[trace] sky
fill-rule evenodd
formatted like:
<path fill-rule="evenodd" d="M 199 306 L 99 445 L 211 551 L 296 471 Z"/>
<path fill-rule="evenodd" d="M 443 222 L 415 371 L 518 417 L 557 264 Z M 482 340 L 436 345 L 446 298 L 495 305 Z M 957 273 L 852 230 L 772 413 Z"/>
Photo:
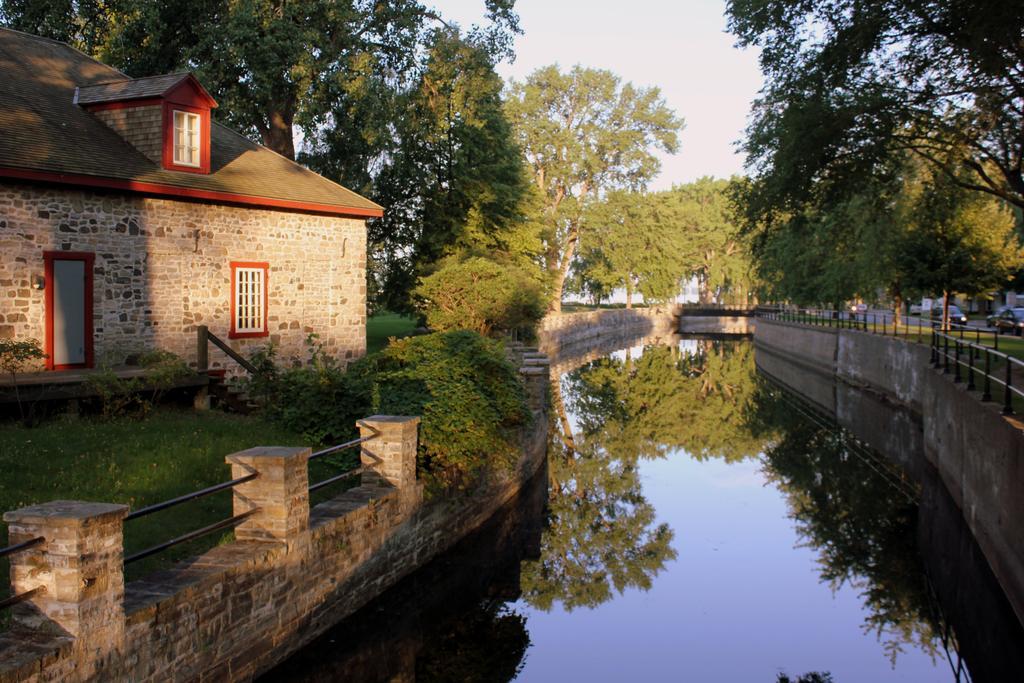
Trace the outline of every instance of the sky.
<path fill-rule="evenodd" d="M 629 0 L 517 0 L 516 7 L 524 34 L 516 39 L 516 62 L 498 66 L 502 77 L 521 79 L 539 67 L 555 63 L 566 69 L 575 64 L 609 70 L 638 86 L 658 86 L 668 106 L 686 121 L 678 154 L 662 156 L 662 172 L 650 186 L 653 190 L 663 189 L 707 175 L 725 177 L 743 172 L 743 157 L 734 144 L 741 138 L 751 101 L 755 98 L 762 82 L 755 51 L 736 49 L 734 37 L 726 33 L 725 0 Z M 435 0 L 434 5 L 442 14 L 466 27 L 482 21 L 484 0 Z"/>

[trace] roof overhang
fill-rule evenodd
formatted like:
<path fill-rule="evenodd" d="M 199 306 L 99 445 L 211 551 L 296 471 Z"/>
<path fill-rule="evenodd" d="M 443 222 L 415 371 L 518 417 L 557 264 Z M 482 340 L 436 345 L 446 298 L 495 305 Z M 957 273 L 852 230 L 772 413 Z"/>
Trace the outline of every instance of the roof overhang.
<path fill-rule="evenodd" d="M 383 216 L 383 209 L 377 208 L 352 207 L 238 194 L 122 179 L 0 166 L 0 178 L 4 178 L 87 188 L 114 190 L 149 196 L 185 200 L 322 215 L 355 218 L 375 218 Z"/>

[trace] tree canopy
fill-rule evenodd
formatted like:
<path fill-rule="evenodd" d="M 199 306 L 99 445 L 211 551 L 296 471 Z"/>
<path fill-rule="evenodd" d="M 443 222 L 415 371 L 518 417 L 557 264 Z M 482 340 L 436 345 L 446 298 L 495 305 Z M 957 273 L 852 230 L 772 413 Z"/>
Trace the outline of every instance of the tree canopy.
<path fill-rule="evenodd" d="M 870 177 L 886 174 L 892 157 L 910 153 L 928 161 L 962 187 L 993 195 L 1024 208 L 1024 139 L 1020 134 L 1024 121 L 1024 5 L 982 0 L 939 1 L 893 0 L 865 3 L 852 0 L 729 0 L 729 26 L 741 46 L 758 46 L 766 86 L 754 105 L 745 145 L 754 182 L 748 201 L 751 214 L 764 219 L 780 212 L 795 211 L 814 198 L 848 195 Z"/>
<path fill-rule="evenodd" d="M 1007 285 L 1023 263 L 1014 213 L 1000 200 L 961 187 L 939 170 L 922 161 L 907 157 L 901 167 L 886 179 L 868 179 L 847 197 L 814 204 L 747 227 L 758 273 L 765 294 L 771 298 L 806 304 L 830 304 L 836 306 L 847 300 L 860 299 L 874 300 L 888 294 L 897 306 L 907 298 L 957 293 L 975 296 Z M 743 200 L 744 185 L 737 194 Z"/>
<path fill-rule="evenodd" d="M 742 234 L 742 221 L 730 199 L 731 188 L 742 181 L 736 178 L 728 180 L 703 177 L 694 182 L 675 186 L 670 191 L 663 193 L 664 208 L 662 212 L 663 220 L 671 224 L 679 245 L 678 265 L 682 267 L 684 276 L 697 278 L 700 303 L 723 302 L 746 303 L 754 285 L 752 267 L 746 242 Z"/>
<path fill-rule="evenodd" d="M 634 292 L 639 292 L 647 303 L 671 300 L 679 291 L 683 253 L 682 232 L 666 213 L 660 194 L 646 194 L 624 190 L 612 190 L 586 210 L 584 219 L 588 226 L 588 235 L 581 247 L 573 266 L 577 289 L 601 296 L 621 287 L 625 289 L 627 309 L 632 306 Z"/>
<path fill-rule="evenodd" d="M 974 0 L 935 3 L 915 0 L 887 0 L 865 3 L 848 0 L 729 0 L 729 28 L 742 46 L 758 46 L 766 83 L 762 96 L 756 101 L 745 147 L 757 189 L 754 210 L 760 214 L 793 209 L 817 194 L 844 194 L 868 176 L 884 173 L 887 160 L 906 151 L 930 162 L 956 182 L 1024 208 L 1024 179 L 1021 174 L 1024 144 L 1019 132 L 1024 125 L 1024 43 L 1024 9 L 1019 4 Z"/>
<path fill-rule="evenodd" d="M 575 66 L 565 74 L 554 64 L 531 73 L 523 82 L 512 82 L 507 93 L 506 110 L 523 153 L 530 176 L 541 198 L 540 220 L 543 226 L 544 264 L 552 280 L 551 310 L 559 312 L 563 287 L 585 226 L 585 209 L 609 190 L 620 189 L 643 190 L 661 167 L 654 150 L 676 151 L 682 121 L 666 106 L 658 88 L 637 88 L 609 71 Z"/>

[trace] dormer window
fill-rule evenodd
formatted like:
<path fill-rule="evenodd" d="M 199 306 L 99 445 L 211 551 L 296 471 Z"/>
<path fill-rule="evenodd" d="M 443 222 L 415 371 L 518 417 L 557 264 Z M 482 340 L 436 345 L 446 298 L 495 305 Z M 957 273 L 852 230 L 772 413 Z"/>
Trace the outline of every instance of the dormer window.
<path fill-rule="evenodd" d="M 211 110 L 218 105 L 197 80 L 189 72 L 151 77 L 119 80 L 76 88 L 74 101 L 119 133 L 130 144 L 164 169 L 171 171 L 204 174 L 211 173 Z"/>
<path fill-rule="evenodd" d="M 177 110 L 173 110 L 174 124 L 174 154 L 173 158 L 174 164 L 196 167 L 200 166 L 201 123 L 199 114 Z"/>

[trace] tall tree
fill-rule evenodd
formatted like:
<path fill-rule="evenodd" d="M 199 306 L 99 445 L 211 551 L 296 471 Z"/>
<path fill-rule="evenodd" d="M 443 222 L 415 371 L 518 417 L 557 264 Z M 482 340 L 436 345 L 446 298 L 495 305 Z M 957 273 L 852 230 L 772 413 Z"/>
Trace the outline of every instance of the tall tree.
<path fill-rule="evenodd" d="M 518 141 L 524 152 L 533 182 L 543 199 L 542 220 L 544 225 L 545 265 L 551 276 L 552 286 L 551 311 L 560 311 L 563 288 L 584 228 L 585 207 L 606 191 L 614 189 L 642 190 L 658 172 L 660 163 L 654 154 L 656 148 L 675 153 L 682 123 L 665 104 L 657 88 L 637 88 L 608 71 L 576 66 L 566 74 L 553 65 L 536 70 L 522 82 L 511 82 L 506 108 Z"/>
<path fill-rule="evenodd" d="M 410 310 L 408 292 L 439 258 L 451 255 L 507 253 L 526 254 L 537 246 L 528 243 L 524 203 L 529 201 L 530 188 L 501 101 L 503 82 L 495 71 L 491 55 L 448 28 L 433 32 L 417 82 L 403 101 L 403 110 L 392 122 L 398 142 L 389 165 L 379 174 L 377 200 L 389 208 L 384 217 L 371 225 L 369 237 L 376 250 L 388 264 L 380 275 L 380 300 L 394 310 Z"/>
<path fill-rule="evenodd" d="M 753 285 L 749 253 L 741 233 L 742 224 L 730 200 L 730 188 L 741 181 L 703 177 L 692 183 L 674 186 L 671 191 L 664 193 L 664 220 L 672 224 L 682 243 L 680 262 L 687 277 L 696 277 L 701 304 L 730 299 L 745 303 Z"/>
<path fill-rule="evenodd" d="M 743 46 L 758 46 L 766 85 L 754 107 L 745 145 L 755 190 L 748 199 L 750 213 L 763 219 L 780 212 L 797 211 L 805 201 L 824 195 L 846 195 L 870 176 L 884 173 L 889 158 L 909 152 L 931 163 L 959 186 L 995 196 L 1024 208 L 1024 135 L 1024 5 L 993 0 L 957 0 L 949 2 L 922 2 L 918 0 L 728 0 L 729 27 Z"/>
<path fill-rule="evenodd" d="M 944 174 L 923 168 L 918 175 L 908 179 L 897 209 L 902 228 L 897 245 L 896 264 L 904 287 L 918 295 L 943 294 L 943 325 L 948 325 L 949 296 L 954 292 L 974 296 L 1008 284 L 1017 270 L 1024 266 L 1024 256 L 1015 227 L 1015 218 L 1005 203 L 970 192 Z"/>
<path fill-rule="evenodd" d="M 667 219 L 659 196 L 624 190 L 613 190 L 590 206 L 584 217 L 588 227 L 588 238 L 581 247 L 574 268 L 579 269 L 581 279 L 588 282 L 591 290 L 610 291 L 622 286 L 626 293 L 626 308 L 632 308 L 634 292 L 640 292 L 648 302 L 669 300 L 678 293 L 682 270 L 682 237 L 678 226 Z"/>

